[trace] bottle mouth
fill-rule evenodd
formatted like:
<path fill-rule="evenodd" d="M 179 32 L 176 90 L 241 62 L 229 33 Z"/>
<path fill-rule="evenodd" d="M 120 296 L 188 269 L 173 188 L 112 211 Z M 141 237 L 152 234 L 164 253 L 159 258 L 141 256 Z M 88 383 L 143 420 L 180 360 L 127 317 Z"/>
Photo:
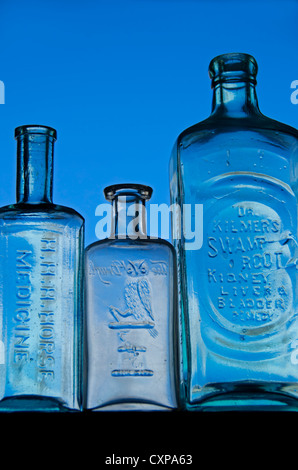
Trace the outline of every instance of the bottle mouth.
<path fill-rule="evenodd" d="M 137 197 L 141 199 L 148 200 L 151 198 L 153 190 L 150 186 L 140 184 L 128 183 L 120 184 L 111 185 L 105 188 L 104 193 L 106 199 L 111 201 L 120 196 L 133 196 Z"/>
<path fill-rule="evenodd" d="M 53 137 L 53 139 L 57 140 L 57 132 L 54 128 L 47 126 L 33 124 L 31 125 L 24 125 L 16 127 L 14 135 L 16 139 L 20 136 L 23 135 L 28 134 L 32 135 L 33 134 L 37 134 L 49 136 Z"/>
<path fill-rule="evenodd" d="M 212 59 L 209 65 L 209 75 L 212 82 L 212 88 L 218 83 L 225 82 L 250 82 L 256 85 L 256 78 L 258 70 L 258 66 L 255 58 L 249 54 L 243 53 L 229 53 L 225 54 L 219 55 Z"/>

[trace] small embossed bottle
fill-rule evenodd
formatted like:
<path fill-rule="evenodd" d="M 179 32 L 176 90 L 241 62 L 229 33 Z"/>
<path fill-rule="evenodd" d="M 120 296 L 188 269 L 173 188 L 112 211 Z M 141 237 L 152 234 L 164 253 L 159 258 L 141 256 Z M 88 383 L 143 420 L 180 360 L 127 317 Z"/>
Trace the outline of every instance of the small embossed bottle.
<path fill-rule="evenodd" d="M 176 217 L 175 247 L 177 251 L 180 286 L 180 309 L 182 321 L 183 353 L 183 368 L 181 376 L 181 390 L 186 409 L 260 409 L 281 410 L 298 409 L 298 386 L 297 233 L 297 189 L 298 133 L 296 129 L 266 117 L 259 111 L 256 94 L 257 63 L 251 55 L 238 53 L 220 55 L 211 61 L 209 68 L 213 91 L 213 103 L 210 117 L 182 132 L 174 145 L 170 166 L 171 201 L 183 208 L 184 204 L 203 204 L 203 244 L 200 250 L 185 249 L 185 240 L 178 237 L 179 213 Z"/>
<path fill-rule="evenodd" d="M 56 411 L 77 410 L 81 409 L 82 325 L 82 275 L 84 220 L 77 212 L 69 208 L 52 204 L 52 193 L 53 146 L 56 139 L 56 131 L 50 127 L 35 125 L 16 127 L 15 134 L 17 141 L 17 203 L 0 208 L 0 335 L 1 340 L 0 381 L 0 411 Z"/>
<path fill-rule="evenodd" d="M 149 240 L 146 235 L 145 218 L 145 201 L 151 198 L 152 189 L 148 186 L 133 184 L 120 184 L 104 188 L 105 197 L 112 202 L 112 224 L 110 237 L 92 244 L 86 250 L 85 260 L 86 298 L 86 324 L 85 328 L 86 350 L 85 396 L 84 407 L 93 411 L 108 410 L 114 411 L 137 410 L 164 410 L 176 407 L 176 397 L 175 316 L 175 253 L 171 244 L 161 239 Z"/>

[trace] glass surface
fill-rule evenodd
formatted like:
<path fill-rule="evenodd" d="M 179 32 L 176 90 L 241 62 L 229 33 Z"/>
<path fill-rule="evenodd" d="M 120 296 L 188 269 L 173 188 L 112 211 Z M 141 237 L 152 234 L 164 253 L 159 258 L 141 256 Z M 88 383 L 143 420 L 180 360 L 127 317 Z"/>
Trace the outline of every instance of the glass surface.
<path fill-rule="evenodd" d="M 133 410 L 164 410 L 176 407 L 176 364 L 175 337 L 176 306 L 174 285 L 175 281 L 175 253 L 173 248 L 167 241 L 146 239 L 144 212 L 144 200 L 150 198 L 152 189 L 141 185 L 121 185 L 106 188 L 105 194 L 108 199 L 113 201 L 113 216 L 111 238 L 94 243 L 86 249 L 85 263 L 86 295 L 86 365 L 85 408 L 99 411 L 104 410 L 118 411 Z M 138 224 L 130 224 L 137 217 Z M 130 210 L 136 203 L 138 209 Z"/>
<path fill-rule="evenodd" d="M 46 411 L 79 410 L 81 406 L 81 385 L 82 313 L 81 309 L 83 236 L 84 219 L 75 211 L 52 203 L 52 174 L 53 144 L 57 134 L 53 129 L 42 126 L 24 126 L 16 129 L 18 166 L 17 171 L 17 203 L 0 209 L 0 308 L 1 347 L 0 382 L 0 411 Z"/>
<path fill-rule="evenodd" d="M 185 407 L 189 409 L 297 409 L 298 387 L 297 251 L 297 130 L 262 115 L 258 107 L 255 87 L 257 68 L 254 58 L 245 54 L 228 54 L 214 58 L 209 69 L 213 90 L 212 114 L 206 120 L 182 132 L 174 146 L 170 163 L 170 179 L 171 201 L 180 204 L 203 204 L 204 217 L 203 232 L 203 247 L 199 250 L 185 250 L 184 240 L 175 240 L 180 286 L 179 299 L 183 345 L 183 364 L 180 377 L 181 394 Z"/>

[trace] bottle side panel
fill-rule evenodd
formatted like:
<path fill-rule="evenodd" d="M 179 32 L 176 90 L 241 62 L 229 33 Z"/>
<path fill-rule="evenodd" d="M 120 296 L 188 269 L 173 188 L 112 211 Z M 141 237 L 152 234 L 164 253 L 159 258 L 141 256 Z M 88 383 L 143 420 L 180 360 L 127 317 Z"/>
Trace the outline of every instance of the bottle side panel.
<path fill-rule="evenodd" d="M 173 253 L 166 245 L 150 244 L 121 246 L 116 244 L 107 247 L 103 245 L 87 250 L 85 262 L 86 270 L 86 308 L 87 322 L 86 331 L 88 372 L 87 376 L 86 407 L 93 409 L 153 409 L 172 408 L 176 406 L 175 371 L 175 363 L 173 338 L 174 330 L 173 271 Z"/>
<path fill-rule="evenodd" d="M 81 279 L 83 238 L 82 227 L 68 219 L 64 220 L 46 220 L 46 216 L 40 216 L 32 220 L 16 218 L 2 220 L 0 231 L 1 259 L 0 305 L 1 309 L 1 333 L 3 353 L 1 369 L 0 394 L 2 399 L 0 409 L 11 408 L 18 408 L 22 399 L 26 408 L 61 408 L 79 409 L 81 373 L 80 349 L 81 345 Z"/>

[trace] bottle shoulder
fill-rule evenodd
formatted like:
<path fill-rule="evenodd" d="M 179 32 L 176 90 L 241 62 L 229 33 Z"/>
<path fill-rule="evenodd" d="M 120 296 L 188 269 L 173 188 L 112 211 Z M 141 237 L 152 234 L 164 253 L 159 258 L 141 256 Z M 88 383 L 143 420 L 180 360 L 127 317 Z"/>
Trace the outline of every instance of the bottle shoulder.
<path fill-rule="evenodd" d="M 0 219 L 20 219 L 25 220 L 34 219 L 38 219 L 63 221 L 71 221 L 79 225 L 83 225 L 85 221 L 83 216 L 73 209 L 66 206 L 48 203 L 36 204 L 17 203 L 13 204 L 0 207 Z"/>
<path fill-rule="evenodd" d="M 298 130 L 261 115 L 256 118 L 237 119 L 233 118 L 219 119 L 212 115 L 207 119 L 187 129 L 180 134 L 173 148 L 170 160 L 170 188 L 172 201 L 181 202 L 183 197 L 191 197 L 190 194 L 194 187 L 203 189 L 202 183 L 211 185 L 219 180 L 223 182 L 222 176 L 226 175 L 234 185 L 236 177 L 240 185 L 240 180 L 247 176 L 251 182 L 258 178 L 269 183 L 277 182 L 291 192 L 297 193 Z"/>
<path fill-rule="evenodd" d="M 95 242 L 85 248 L 85 272 L 89 278 L 97 279 L 92 276 L 97 273 L 101 281 L 103 277 L 113 275 L 113 279 L 121 281 L 120 277 L 124 274 L 128 279 L 141 277 L 145 275 L 151 275 L 167 279 L 176 277 L 176 257 L 174 248 L 170 243 L 165 240 L 111 240 L 108 239 Z"/>
<path fill-rule="evenodd" d="M 256 135 L 263 135 L 268 140 L 272 139 L 272 142 L 282 139 L 284 145 L 292 145 L 294 140 L 297 145 L 298 137 L 298 129 L 268 117 L 260 113 L 255 115 L 238 118 L 232 117 L 211 115 L 206 119 L 191 126 L 181 132 L 176 141 L 176 147 L 187 147 L 195 142 L 202 141 L 206 142 L 223 134 L 242 132 L 244 136 L 249 133 L 253 133 Z"/>
<path fill-rule="evenodd" d="M 145 252 L 162 251 L 169 252 L 171 256 L 175 257 L 175 250 L 173 246 L 169 241 L 159 238 L 149 238 L 149 237 L 145 239 L 137 239 L 135 240 L 127 238 L 125 239 L 114 239 L 108 238 L 101 240 L 96 241 L 87 246 L 85 250 L 86 255 L 89 256 L 96 255 L 97 252 L 101 252 L 107 250 L 111 252 L 111 248 L 117 251 L 125 251 L 123 252 L 140 251 Z"/>

